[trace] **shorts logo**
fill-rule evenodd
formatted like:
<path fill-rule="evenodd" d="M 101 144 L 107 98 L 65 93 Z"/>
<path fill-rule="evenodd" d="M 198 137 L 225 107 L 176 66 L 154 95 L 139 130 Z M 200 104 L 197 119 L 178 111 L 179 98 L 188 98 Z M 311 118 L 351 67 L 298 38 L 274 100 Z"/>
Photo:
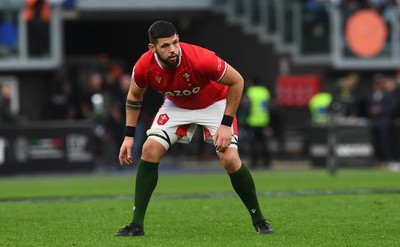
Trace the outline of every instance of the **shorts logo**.
<path fill-rule="evenodd" d="M 159 115 L 159 116 L 157 120 L 157 124 L 160 125 L 165 125 L 169 119 L 168 115 L 166 114 L 163 114 Z"/>

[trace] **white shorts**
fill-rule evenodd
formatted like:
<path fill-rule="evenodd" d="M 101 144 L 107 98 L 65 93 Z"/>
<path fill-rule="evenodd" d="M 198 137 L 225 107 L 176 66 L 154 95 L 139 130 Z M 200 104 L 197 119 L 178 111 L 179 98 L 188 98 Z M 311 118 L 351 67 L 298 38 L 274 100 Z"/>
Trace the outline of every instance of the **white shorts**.
<path fill-rule="evenodd" d="M 178 107 L 167 98 L 160 108 L 154 119 L 150 129 L 147 133 L 147 135 L 157 129 L 167 132 L 170 135 L 175 134 L 183 137 L 177 141 L 184 144 L 190 143 L 193 136 L 198 126 L 202 126 L 204 142 L 213 143 L 213 137 L 221 123 L 222 118 L 226 107 L 226 100 L 221 100 L 203 109 L 192 110 Z M 232 139 L 230 147 L 234 147 L 237 148 L 238 134 L 236 116 L 232 125 Z M 170 145 L 174 145 L 173 141 Z"/>

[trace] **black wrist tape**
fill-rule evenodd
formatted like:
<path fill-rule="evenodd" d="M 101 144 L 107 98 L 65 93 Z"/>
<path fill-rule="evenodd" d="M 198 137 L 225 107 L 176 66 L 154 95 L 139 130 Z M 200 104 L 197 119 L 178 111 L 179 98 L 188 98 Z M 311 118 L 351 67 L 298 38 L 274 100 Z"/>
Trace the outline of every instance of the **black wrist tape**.
<path fill-rule="evenodd" d="M 224 115 L 221 122 L 221 125 L 225 125 L 226 126 L 231 127 L 233 122 L 234 117 L 228 115 Z"/>
<path fill-rule="evenodd" d="M 131 126 L 126 126 L 125 131 L 125 136 L 132 137 L 134 137 L 135 131 L 135 127 Z"/>

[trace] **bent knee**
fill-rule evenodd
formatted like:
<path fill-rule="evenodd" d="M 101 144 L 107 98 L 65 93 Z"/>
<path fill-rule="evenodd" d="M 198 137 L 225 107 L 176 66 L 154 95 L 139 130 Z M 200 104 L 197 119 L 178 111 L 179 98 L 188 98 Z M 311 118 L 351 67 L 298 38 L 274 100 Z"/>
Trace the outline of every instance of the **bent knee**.
<path fill-rule="evenodd" d="M 151 162 L 159 162 L 159 161 L 166 151 L 166 150 L 163 145 L 156 141 L 152 139 L 147 139 L 142 148 L 142 154 L 141 158 L 144 160 Z"/>
<path fill-rule="evenodd" d="M 233 148 L 229 148 L 224 152 L 218 152 L 218 156 L 219 158 L 221 163 L 225 169 L 227 171 L 230 173 L 235 172 L 241 167 L 242 163 L 242 162 L 237 151 L 237 149 Z"/>
<path fill-rule="evenodd" d="M 234 163 L 237 159 L 235 155 L 231 154 L 221 153 L 220 155 L 219 153 L 219 157 L 221 162 L 225 167 L 225 164 L 229 164 Z"/>

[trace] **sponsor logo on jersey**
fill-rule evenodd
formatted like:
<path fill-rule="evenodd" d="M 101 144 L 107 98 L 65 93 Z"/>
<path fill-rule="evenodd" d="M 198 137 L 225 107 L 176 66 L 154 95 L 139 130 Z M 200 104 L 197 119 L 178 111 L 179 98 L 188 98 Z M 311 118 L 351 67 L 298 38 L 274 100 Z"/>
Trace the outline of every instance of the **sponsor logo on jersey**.
<path fill-rule="evenodd" d="M 166 96 L 189 96 L 193 94 L 195 94 L 199 92 L 201 88 L 199 87 L 195 87 L 195 88 L 187 90 L 180 90 L 168 91 L 163 94 Z"/>

